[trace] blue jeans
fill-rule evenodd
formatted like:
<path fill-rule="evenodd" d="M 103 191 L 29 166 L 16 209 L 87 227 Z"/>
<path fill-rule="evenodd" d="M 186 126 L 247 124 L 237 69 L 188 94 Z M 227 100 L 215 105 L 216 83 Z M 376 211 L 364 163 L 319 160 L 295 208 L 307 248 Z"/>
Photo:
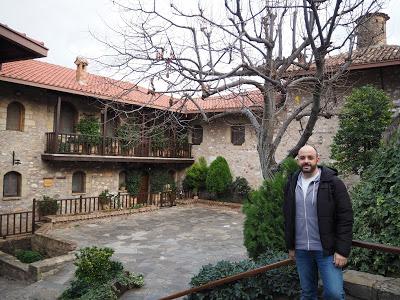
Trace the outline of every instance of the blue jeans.
<path fill-rule="evenodd" d="M 322 297 L 326 300 L 335 299 L 344 299 L 343 282 L 343 278 L 342 269 L 335 266 L 333 262 L 333 256 L 323 256 L 323 251 L 318 251 L 296 250 L 295 252 L 296 264 L 302 290 L 301 295 L 301 300 L 317 300 L 318 276 L 318 270 L 322 280 L 324 292 Z"/>

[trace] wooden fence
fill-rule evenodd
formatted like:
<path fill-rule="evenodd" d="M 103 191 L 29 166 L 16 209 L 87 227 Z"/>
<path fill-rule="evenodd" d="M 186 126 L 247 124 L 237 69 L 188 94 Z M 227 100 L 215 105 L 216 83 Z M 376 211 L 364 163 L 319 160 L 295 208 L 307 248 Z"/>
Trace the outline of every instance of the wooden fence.
<path fill-rule="evenodd" d="M 20 212 L 16 212 L 10 213 L 0 214 L 0 236 L 5 239 L 7 236 L 11 236 L 23 234 L 32 233 L 34 230 L 33 224 L 34 220 L 32 215 L 32 211 L 24 211 Z"/>

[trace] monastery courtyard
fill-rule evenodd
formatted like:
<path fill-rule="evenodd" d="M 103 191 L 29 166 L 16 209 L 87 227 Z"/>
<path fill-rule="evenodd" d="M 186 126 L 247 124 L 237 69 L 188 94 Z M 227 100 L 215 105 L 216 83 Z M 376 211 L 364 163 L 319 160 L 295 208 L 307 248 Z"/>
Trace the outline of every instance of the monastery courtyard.
<path fill-rule="evenodd" d="M 171 208 L 165 208 L 155 211 L 123 217 L 99 220 L 73 225 L 66 228 L 53 230 L 50 235 L 67 240 L 76 242 L 79 248 L 90 246 L 112 247 L 115 251 L 113 258 L 120 260 L 127 270 L 144 274 L 145 284 L 143 288 L 129 291 L 124 294 L 121 299 L 155 299 L 189 288 L 188 284 L 192 276 L 198 273 L 201 266 L 210 263 L 215 263 L 221 259 L 230 260 L 240 260 L 246 257 L 246 250 L 243 244 L 243 230 L 244 215 L 240 212 L 218 208 L 180 206 Z M 8 280 L 0 277 L 0 299 L 55 299 L 68 285 L 68 281 L 73 278 L 74 268 L 73 263 L 68 263 L 59 272 L 43 280 L 30 285 L 25 285 L 20 282 Z"/>

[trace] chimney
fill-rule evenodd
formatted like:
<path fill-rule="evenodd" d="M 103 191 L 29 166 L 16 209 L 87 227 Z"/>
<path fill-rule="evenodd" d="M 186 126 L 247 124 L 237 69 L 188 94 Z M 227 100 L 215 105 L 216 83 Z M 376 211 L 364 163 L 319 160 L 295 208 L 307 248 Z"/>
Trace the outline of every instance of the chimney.
<path fill-rule="evenodd" d="M 88 62 L 86 58 L 78 56 L 75 61 L 74 63 L 77 65 L 76 74 L 76 80 L 79 84 L 84 85 L 88 84 L 87 83 L 88 75 L 87 70 Z"/>
<path fill-rule="evenodd" d="M 377 12 L 375 13 L 369 13 L 357 19 L 356 23 L 358 26 L 356 30 L 357 42 L 357 48 L 363 48 L 373 46 L 386 45 L 386 21 L 390 19 L 388 15 L 384 13 Z"/>

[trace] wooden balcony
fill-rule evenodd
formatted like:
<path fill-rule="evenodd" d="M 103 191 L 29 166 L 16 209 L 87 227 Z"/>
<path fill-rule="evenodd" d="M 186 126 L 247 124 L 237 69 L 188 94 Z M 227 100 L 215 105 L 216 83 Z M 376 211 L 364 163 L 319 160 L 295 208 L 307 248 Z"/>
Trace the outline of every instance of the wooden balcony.
<path fill-rule="evenodd" d="M 194 163 L 191 152 L 191 144 L 180 145 L 172 139 L 168 140 L 166 147 L 159 149 L 152 145 L 150 138 L 144 139 L 136 143 L 126 140 L 114 137 L 90 136 L 72 133 L 72 134 L 50 132 L 46 134 L 46 146 L 45 153 L 41 155 L 43 160 L 64 161 L 80 161 L 121 162 L 176 163 Z"/>

